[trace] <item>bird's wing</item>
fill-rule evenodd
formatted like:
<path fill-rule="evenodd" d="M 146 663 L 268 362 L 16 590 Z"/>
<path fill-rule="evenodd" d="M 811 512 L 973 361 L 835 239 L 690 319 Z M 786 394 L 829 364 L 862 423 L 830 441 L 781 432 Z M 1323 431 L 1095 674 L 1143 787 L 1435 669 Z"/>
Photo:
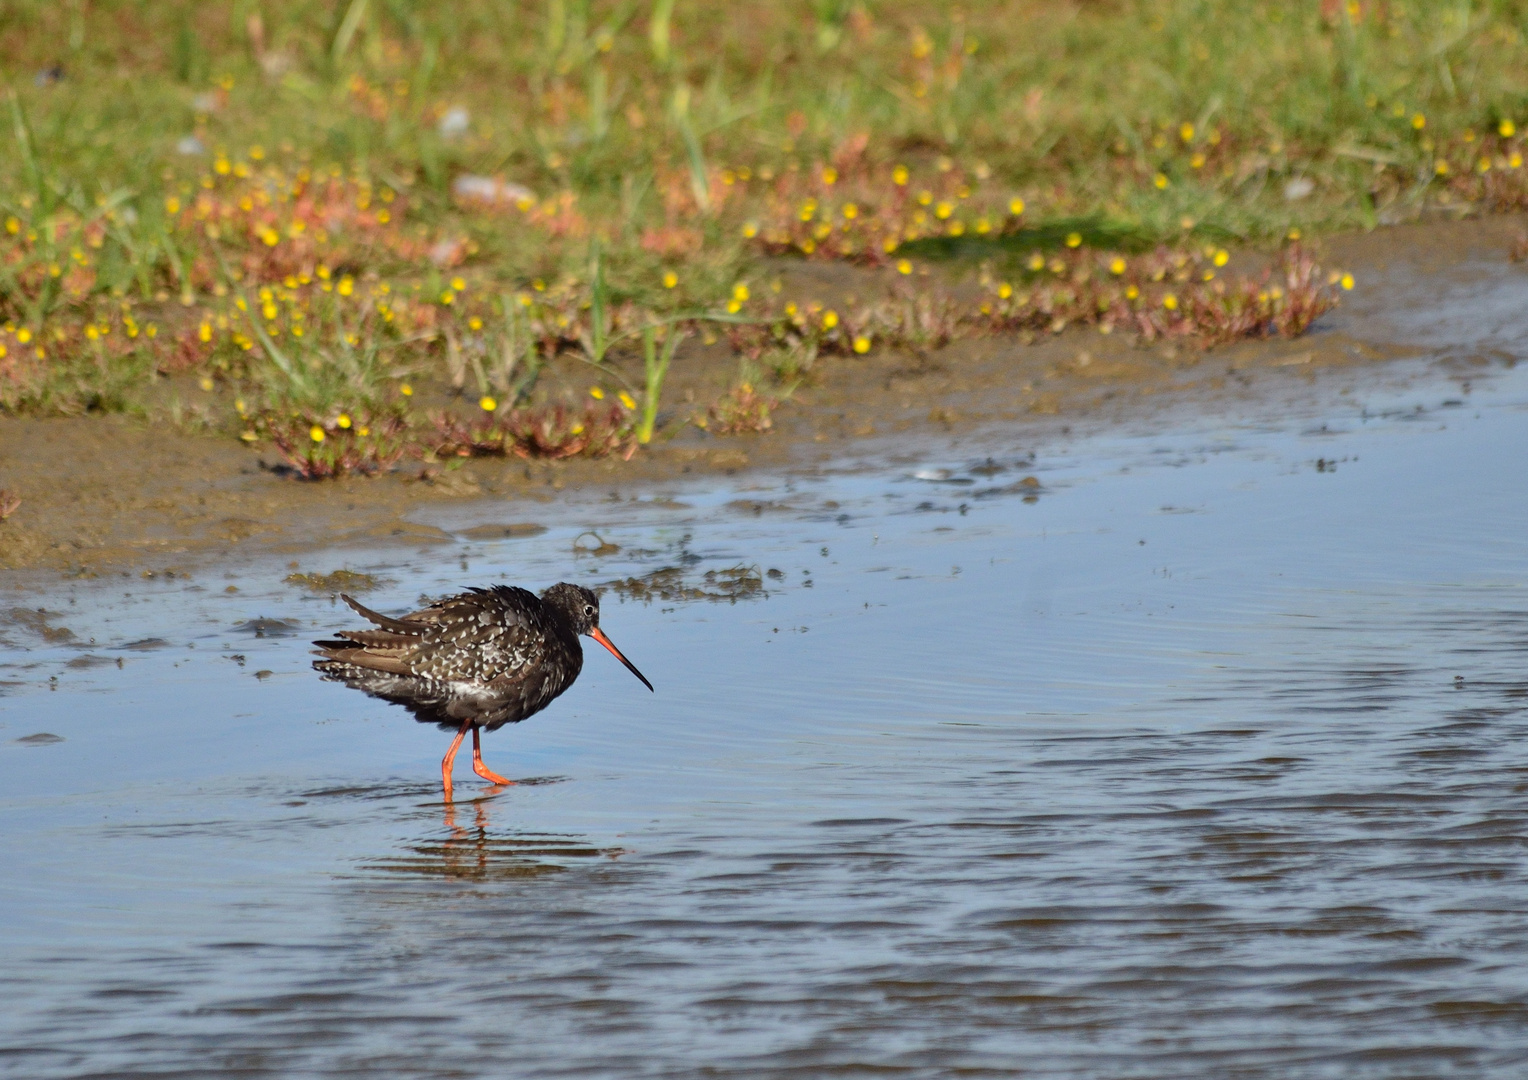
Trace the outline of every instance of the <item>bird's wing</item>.
<path fill-rule="evenodd" d="M 482 682 L 512 681 L 543 660 L 550 645 L 551 631 L 538 598 L 524 589 L 501 587 L 490 590 L 475 590 L 447 599 L 432 609 L 433 623 L 418 643 L 409 651 L 408 662 L 413 673 L 428 678 Z"/>
<path fill-rule="evenodd" d="M 430 619 L 426 617 L 437 610 L 438 606 L 424 609 L 406 616 L 402 619 L 395 619 L 376 612 L 366 607 L 348 595 L 340 594 L 343 601 L 359 614 L 385 630 L 417 637 L 424 632 Z"/>

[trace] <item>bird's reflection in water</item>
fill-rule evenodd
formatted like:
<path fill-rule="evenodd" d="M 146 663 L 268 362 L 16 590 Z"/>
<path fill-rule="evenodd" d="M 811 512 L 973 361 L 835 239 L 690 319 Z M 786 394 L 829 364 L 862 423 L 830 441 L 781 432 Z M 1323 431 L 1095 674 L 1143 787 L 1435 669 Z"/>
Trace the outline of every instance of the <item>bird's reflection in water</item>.
<path fill-rule="evenodd" d="M 443 804 L 443 834 L 408 844 L 400 854 L 382 857 L 363 864 L 365 870 L 392 875 L 479 881 L 522 879 L 560 873 L 579 863 L 602 857 L 615 859 L 625 852 L 619 848 L 598 848 L 575 836 L 494 830 L 492 823 L 492 796 Z"/>

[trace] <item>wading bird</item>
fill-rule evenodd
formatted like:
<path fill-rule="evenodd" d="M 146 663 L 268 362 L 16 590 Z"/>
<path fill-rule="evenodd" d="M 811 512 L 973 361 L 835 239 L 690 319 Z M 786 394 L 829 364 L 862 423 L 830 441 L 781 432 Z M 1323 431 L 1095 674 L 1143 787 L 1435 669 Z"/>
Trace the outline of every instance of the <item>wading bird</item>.
<path fill-rule="evenodd" d="M 330 679 L 409 709 L 420 722 L 433 723 L 457 733 L 441 764 L 445 799 L 451 800 L 453 762 L 466 733 L 472 731 L 474 772 L 495 784 L 514 783 L 488 769 L 481 759 L 480 732 L 517 722 L 542 710 L 575 682 L 584 661 L 578 635 L 588 635 L 605 647 L 651 691 L 652 685 L 599 628 L 599 596 L 582 586 L 560 582 L 537 595 L 517 587 L 474 588 L 397 619 L 378 614 L 344 594 L 341 599 L 377 628 L 340 632 L 337 640 L 318 641 L 314 668 Z"/>

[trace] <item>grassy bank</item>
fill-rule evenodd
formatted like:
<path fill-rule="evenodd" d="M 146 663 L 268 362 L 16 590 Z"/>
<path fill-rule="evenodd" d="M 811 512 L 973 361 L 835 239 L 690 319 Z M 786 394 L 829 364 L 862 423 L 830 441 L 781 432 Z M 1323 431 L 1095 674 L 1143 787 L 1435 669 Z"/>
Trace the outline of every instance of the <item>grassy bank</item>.
<path fill-rule="evenodd" d="M 1528 206 L 1519 124 L 1528 119 L 1528 8 L 1516 3 L 991 3 L 963 7 L 907 2 L 736 4 L 470 1 L 431 8 L 395 0 L 196 4 L 75 2 L 0 5 L 0 58 L 8 82 L 0 181 L 0 410 L 133 410 L 274 445 L 305 475 L 383 468 L 403 454 L 627 454 L 687 418 L 722 431 L 767 427 L 771 405 L 825 358 L 940 344 L 961 336 L 1089 325 L 1108 332 L 1214 340 L 1299 332 L 1350 283 L 1303 252 L 1301 235 L 1412 218 L 1430 207 L 1485 211 Z M 663 374 L 675 352 L 704 343 L 737 370 L 726 398 L 684 415 L 664 409 Z M 584 359 L 595 397 L 550 401 L 538 375 L 558 355 Z M 817 296 L 789 272 L 803 262 L 841 266 L 848 296 Z M 1229 249 L 1266 248 L 1272 265 L 1255 275 L 1229 273 Z"/>

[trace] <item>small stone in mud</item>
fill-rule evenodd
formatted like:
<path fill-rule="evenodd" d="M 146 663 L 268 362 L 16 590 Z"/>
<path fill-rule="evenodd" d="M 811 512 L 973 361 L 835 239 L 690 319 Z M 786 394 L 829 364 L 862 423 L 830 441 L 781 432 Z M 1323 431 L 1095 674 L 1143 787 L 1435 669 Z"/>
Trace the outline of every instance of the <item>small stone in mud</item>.
<path fill-rule="evenodd" d="M 472 527 L 461 531 L 460 534 L 463 538 L 471 540 L 491 540 L 537 536 L 547 532 L 547 527 L 539 524 L 527 523 L 486 524 Z"/>
<path fill-rule="evenodd" d="M 287 584 L 298 585 L 317 593 L 362 592 L 376 589 L 381 583 L 374 575 L 341 569 L 328 574 L 306 573 L 292 573 L 284 579 Z"/>
<path fill-rule="evenodd" d="M 290 636 L 296 633 L 298 629 L 295 625 L 283 620 L 266 618 L 262 617 L 245 621 L 234 628 L 235 630 L 252 633 L 257 637 L 281 637 Z"/>
<path fill-rule="evenodd" d="M 123 650 L 144 651 L 167 647 L 170 643 L 165 639 L 158 637 L 150 637 L 131 641 L 119 647 Z"/>
<path fill-rule="evenodd" d="M 12 741 L 20 745 L 35 746 L 49 745 L 64 742 L 64 738 L 55 734 L 44 732 L 18 738 Z"/>
<path fill-rule="evenodd" d="M 262 669 L 254 672 L 254 677 L 258 680 L 265 680 L 272 676 L 273 672 L 269 669 Z"/>

